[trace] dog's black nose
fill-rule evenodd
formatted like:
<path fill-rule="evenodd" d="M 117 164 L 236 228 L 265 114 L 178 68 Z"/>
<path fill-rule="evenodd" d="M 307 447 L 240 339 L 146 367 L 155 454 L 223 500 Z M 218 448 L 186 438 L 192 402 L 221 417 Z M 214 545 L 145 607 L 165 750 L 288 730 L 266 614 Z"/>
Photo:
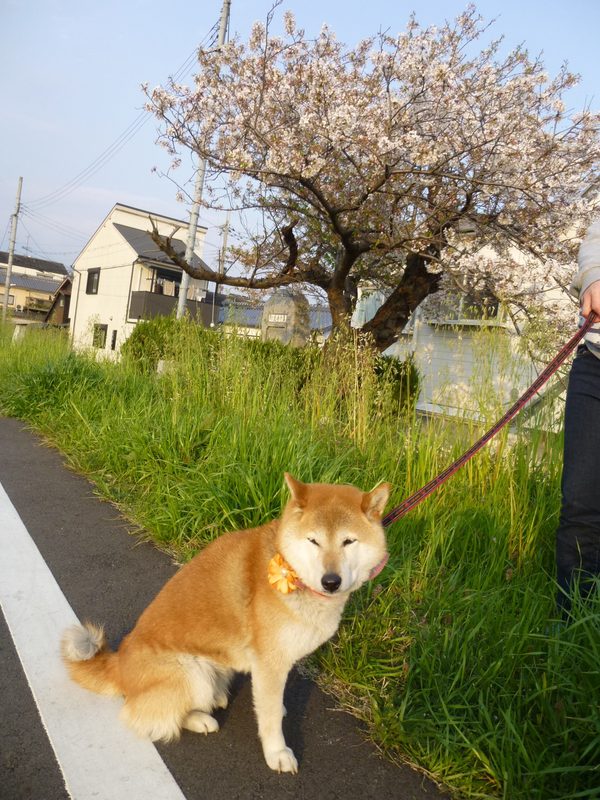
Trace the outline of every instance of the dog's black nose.
<path fill-rule="evenodd" d="M 324 589 L 328 592 L 333 593 L 338 590 L 342 582 L 342 580 L 340 576 L 334 573 L 326 573 L 322 578 L 321 582 Z"/>

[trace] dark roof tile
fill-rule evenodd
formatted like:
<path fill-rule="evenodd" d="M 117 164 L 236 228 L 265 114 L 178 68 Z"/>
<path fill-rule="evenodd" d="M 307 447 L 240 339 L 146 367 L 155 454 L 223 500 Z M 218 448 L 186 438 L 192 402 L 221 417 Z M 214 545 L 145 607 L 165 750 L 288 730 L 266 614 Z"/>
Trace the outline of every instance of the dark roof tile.
<path fill-rule="evenodd" d="M 132 247 L 139 257 L 145 260 L 161 263 L 168 265 L 175 266 L 169 257 L 158 248 L 147 231 L 135 228 L 118 223 L 113 223 L 114 226 L 127 242 Z M 183 257 L 185 254 L 186 247 L 185 243 L 181 240 L 173 238 L 172 244 L 177 253 Z M 192 266 L 208 266 L 195 254 L 192 258 Z"/>
<path fill-rule="evenodd" d="M 14 254 L 13 261 L 13 265 L 35 270 L 39 272 L 45 272 L 58 274 L 64 276 L 68 274 L 67 270 L 64 264 L 39 258 L 31 257 L 19 254 Z M 8 252 L 4 251 L 0 251 L 0 264 L 8 265 Z"/>
<path fill-rule="evenodd" d="M 12 271 L 10 283 L 14 287 L 32 291 L 45 292 L 52 295 L 62 283 L 59 279 L 42 276 L 34 276 Z M 0 286 L 4 286 L 6 278 L 6 269 L 0 266 Z"/>

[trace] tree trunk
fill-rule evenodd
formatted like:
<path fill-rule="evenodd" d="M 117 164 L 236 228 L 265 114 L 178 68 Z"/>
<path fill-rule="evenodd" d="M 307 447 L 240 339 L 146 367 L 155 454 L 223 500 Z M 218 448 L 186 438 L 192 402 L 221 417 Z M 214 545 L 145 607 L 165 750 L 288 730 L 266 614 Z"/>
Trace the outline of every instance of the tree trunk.
<path fill-rule="evenodd" d="M 360 251 L 355 247 L 346 244 L 338 249 L 335 269 L 329 281 L 321 286 L 326 290 L 332 321 L 332 327 L 334 331 L 349 327 L 351 317 L 356 301 L 357 288 L 356 281 L 349 275 L 352 267 L 360 255 Z"/>
<path fill-rule="evenodd" d="M 400 282 L 387 299 L 380 307 L 373 318 L 363 325 L 362 330 L 371 334 L 377 349 L 382 352 L 395 343 L 413 312 L 426 297 L 438 290 L 441 275 L 428 273 L 427 268 L 427 258 L 413 253 L 408 256 L 404 273 Z"/>
<path fill-rule="evenodd" d="M 349 326 L 352 312 L 352 305 L 351 298 L 345 293 L 343 289 L 331 282 L 326 289 L 329 307 L 332 319 L 332 327 L 334 331 Z"/>

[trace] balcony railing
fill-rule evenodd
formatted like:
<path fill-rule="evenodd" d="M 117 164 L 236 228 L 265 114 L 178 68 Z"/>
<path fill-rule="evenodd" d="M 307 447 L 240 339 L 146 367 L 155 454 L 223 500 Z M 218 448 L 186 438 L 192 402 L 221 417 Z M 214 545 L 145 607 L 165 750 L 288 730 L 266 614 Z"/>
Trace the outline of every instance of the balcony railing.
<path fill-rule="evenodd" d="M 129 319 L 146 320 L 159 316 L 169 316 L 174 315 L 177 305 L 176 297 L 144 291 L 133 291 L 131 295 L 128 317 Z M 211 320 L 211 305 L 196 301 L 188 300 L 186 306 L 187 313 L 203 325 L 209 327 Z"/>

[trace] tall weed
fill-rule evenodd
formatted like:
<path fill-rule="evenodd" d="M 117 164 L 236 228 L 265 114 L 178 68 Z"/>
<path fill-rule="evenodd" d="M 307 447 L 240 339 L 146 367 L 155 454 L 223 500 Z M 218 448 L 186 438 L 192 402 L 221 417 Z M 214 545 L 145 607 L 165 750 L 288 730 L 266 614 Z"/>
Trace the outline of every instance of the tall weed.
<path fill-rule="evenodd" d="M 538 438 L 520 430 L 502 434 L 429 499 L 388 530 L 390 564 L 381 577 L 353 597 L 338 636 L 312 660 L 322 684 L 369 724 L 373 736 L 392 757 L 409 758 L 465 797 L 532 800 L 600 797 L 599 601 L 575 608 L 575 622 L 564 630 L 554 618 L 553 543 L 559 499 L 560 437 L 546 437 L 542 458 Z M 305 481 L 350 482 L 367 489 L 384 479 L 394 484 L 393 505 L 417 489 L 459 455 L 482 432 L 480 423 L 424 421 L 414 414 L 414 376 L 409 366 L 400 381 L 355 339 L 322 353 L 313 349 L 297 350 L 220 335 L 185 322 L 169 327 L 169 368 L 160 376 L 134 356 L 117 365 L 70 352 L 65 340 L 48 332 L 35 332 L 14 346 L 5 334 L 0 354 L 0 411 L 22 417 L 56 443 L 70 460 L 158 544 L 184 560 L 224 530 L 260 524 L 278 513 L 284 501 L 282 474 L 285 469 Z M 494 400 L 482 392 L 482 419 L 486 418 L 484 404 Z"/>

